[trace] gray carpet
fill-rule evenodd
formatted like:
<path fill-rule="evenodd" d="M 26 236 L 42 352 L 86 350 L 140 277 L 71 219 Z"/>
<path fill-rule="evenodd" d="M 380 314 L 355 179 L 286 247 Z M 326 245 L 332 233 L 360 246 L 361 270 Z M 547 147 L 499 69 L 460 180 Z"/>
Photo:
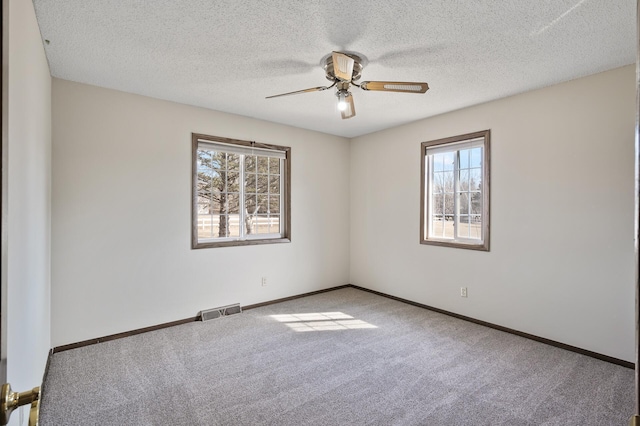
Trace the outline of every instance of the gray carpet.
<path fill-rule="evenodd" d="M 41 426 L 84 425 L 489 425 L 626 425 L 633 412 L 634 384 L 633 370 L 563 350 L 351 288 L 347 288 L 252 310 L 208 322 L 197 322 L 54 354 L 44 386 L 41 408 Z M 303 316 L 312 312 L 324 315 Z"/>

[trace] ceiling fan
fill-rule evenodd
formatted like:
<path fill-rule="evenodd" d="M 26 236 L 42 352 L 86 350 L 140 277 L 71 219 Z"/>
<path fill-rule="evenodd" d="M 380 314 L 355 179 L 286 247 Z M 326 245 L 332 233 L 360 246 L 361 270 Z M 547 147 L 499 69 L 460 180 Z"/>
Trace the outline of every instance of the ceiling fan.
<path fill-rule="evenodd" d="M 322 86 L 291 92 L 265 97 L 267 99 L 303 93 L 328 90 L 336 86 L 336 95 L 338 99 L 338 109 L 341 113 L 342 119 L 348 119 L 356 115 L 352 93 L 349 90 L 351 85 L 367 91 L 379 91 L 413 93 L 425 93 L 429 88 L 427 82 L 400 82 L 378 81 L 364 81 L 359 84 L 355 82 L 361 77 L 361 73 L 366 59 L 361 55 L 349 52 L 347 53 L 334 51 L 320 62 L 323 67 L 326 74 L 326 78 L 334 83 L 328 86 Z"/>

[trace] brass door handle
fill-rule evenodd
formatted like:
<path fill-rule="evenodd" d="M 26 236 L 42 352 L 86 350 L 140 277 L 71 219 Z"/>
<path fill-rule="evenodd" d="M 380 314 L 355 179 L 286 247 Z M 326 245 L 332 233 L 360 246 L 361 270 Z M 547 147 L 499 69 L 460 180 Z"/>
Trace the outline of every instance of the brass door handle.
<path fill-rule="evenodd" d="M 0 425 L 4 426 L 8 423 L 12 412 L 19 407 L 27 404 L 31 404 L 31 411 L 29 417 L 29 426 L 38 426 L 39 404 L 40 388 L 36 387 L 29 391 L 19 393 L 17 392 L 13 392 L 9 383 L 2 384 L 2 387 L 0 393 Z"/>

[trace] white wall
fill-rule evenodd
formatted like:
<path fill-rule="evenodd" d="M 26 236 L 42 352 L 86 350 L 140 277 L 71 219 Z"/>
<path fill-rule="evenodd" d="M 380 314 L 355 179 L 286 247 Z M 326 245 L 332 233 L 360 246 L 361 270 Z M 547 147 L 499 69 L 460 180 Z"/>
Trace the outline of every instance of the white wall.
<path fill-rule="evenodd" d="M 53 79 L 52 313 L 52 345 L 56 346 L 194 316 L 201 310 L 232 303 L 251 304 L 349 283 L 349 178 L 349 141 L 343 138 L 62 80 Z M 292 150 L 292 243 L 192 250 L 190 246 L 191 150 L 191 132 L 291 146 Z M 261 287 L 261 276 L 268 277 L 268 286 Z"/>
<path fill-rule="evenodd" d="M 50 336 L 50 266 L 51 126 L 51 79 L 36 20 L 32 2 L 25 0 L 11 0 L 9 4 L 8 133 L 8 254 L 7 276 L 8 280 L 7 359 L 8 379 L 15 390 L 24 391 L 40 385 L 51 343 Z M 15 413 L 10 424 L 17 424 L 19 416 Z"/>
<path fill-rule="evenodd" d="M 351 283 L 632 362 L 634 356 L 634 248 L 633 244 L 634 176 L 635 68 L 630 66 L 427 119 L 412 124 L 353 139 L 351 147 Z M 491 128 L 491 251 L 487 252 L 419 245 L 419 222 L 420 142 Z M 460 298 L 461 286 L 468 287 L 469 298 Z"/>

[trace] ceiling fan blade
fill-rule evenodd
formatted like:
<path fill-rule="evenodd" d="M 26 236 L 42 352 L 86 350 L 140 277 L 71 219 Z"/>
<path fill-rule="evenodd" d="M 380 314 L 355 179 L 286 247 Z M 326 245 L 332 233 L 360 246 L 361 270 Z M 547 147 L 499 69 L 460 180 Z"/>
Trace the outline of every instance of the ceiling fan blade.
<path fill-rule="evenodd" d="M 328 89 L 333 86 L 318 86 L 320 87 L 316 87 L 297 91 L 291 92 L 275 95 L 269 96 L 264 99 L 267 99 L 292 95 L 310 92 L 323 91 Z"/>
<path fill-rule="evenodd" d="M 343 111 L 341 111 L 341 113 L 342 119 L 346 119 L 354 117 L 356 115 L 354 103 L 353 99 L 353 95 L 350 94 L 350 95 L 346 97 L 347 104 L 347 108 Z"/>
<path fill-rule="evenodd" d="M 338 52 L 332 52 L 332 57 L 334 72 L 335 77 L 342 81 L 351 81 L 353 74 L 353 70 L 355 62 L 353 58 L 345 54 Z"/>
<path fill-rule="evenodd" d="M 397 82 L 375 81 L 365 81 L 360 84 L 360 86 L 363 90 L 396 92 L 413 93 L 425 93 L 429 88 L 427 83 L 423 82 Z"/>

